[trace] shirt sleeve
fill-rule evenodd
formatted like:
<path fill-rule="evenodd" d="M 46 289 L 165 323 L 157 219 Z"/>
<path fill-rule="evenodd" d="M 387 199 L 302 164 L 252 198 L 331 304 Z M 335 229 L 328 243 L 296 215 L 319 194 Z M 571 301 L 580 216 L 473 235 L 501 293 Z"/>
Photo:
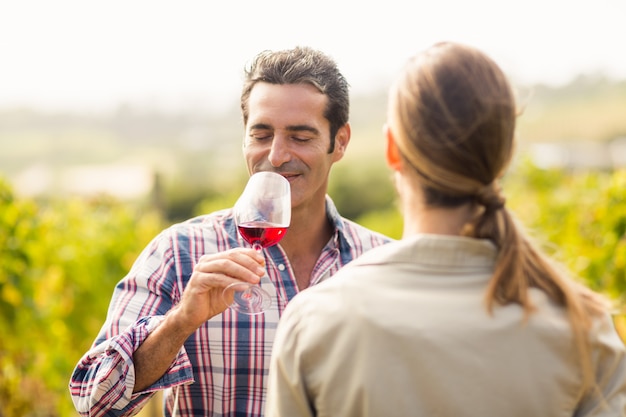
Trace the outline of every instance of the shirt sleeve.
<path fill-rule="evenodd" d="M 121 416 L 132 415 L 142 408 L 156 391 L 182 384 L 193 382 L 192 366 L 183 346 L 163 377 L 145 390 L 134 394 L 135 374 L 133 354 L 157 325 L 162 321 L 163 317 L 180 299 L 180 289 L 184 287 L 183 278 L 191 274 L 193 266 L 188 254 L 178 249 L 176 233 L 169 229 L 156 237 L 142 252 L 126 277 L 119 282 L 112 297 L 106 321 L 92 347 L 78 362 L 70 379 L 69 389 L 75 408 L 83 416 Z"/>
<path fill-rule="evenodd" d="M 118 416 L 131 415 L 143 407 L 156 391 L 184 384 L 194 382 L 189 359 L 183 347 L 164 376 L 145 390 L 133 394 L 135 375 L 132 358 L 134 352 L 143 342 L 149 334 L 162 320 L 162 316 L 144 317 L 120 334 L 95 346 L 83 356 L 77 365 L 70 381 L 70 392 L 76 409 L 81 415 L 90 416 L 114 415 Z"/>

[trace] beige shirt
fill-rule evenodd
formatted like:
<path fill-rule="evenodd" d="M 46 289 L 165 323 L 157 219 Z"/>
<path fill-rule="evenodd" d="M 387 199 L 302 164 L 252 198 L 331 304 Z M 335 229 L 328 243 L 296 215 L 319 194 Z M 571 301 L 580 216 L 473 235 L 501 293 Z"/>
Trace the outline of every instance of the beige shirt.
<path fill-rule="evenodd" d="M 598 383 L 608 407 L 602 409 L 597 397 L 580 397 L 580 371 L 576 362 L 571 332 L 564 310 L 551 303 L 541 291 L 532 290 L 531 297 L 538 309 L 524 325 L 522 308 L 516 304 L 495 308 L 493 316 L 487 314 L 484 302 L 485 289 L 494 267 L 496 251 L 489 241 L 453 236 L 422 235 L 376 248 L 354 261 L 331 280 L 302 292 L 289 303 L 279 325 L 270 368 L 266 417 L 328 416 L 391 417 L 395 416 L 490 417 L 626 416 L 626 349 L 616 332 L 609 315 L 598 320 L 591 335 Z"/>

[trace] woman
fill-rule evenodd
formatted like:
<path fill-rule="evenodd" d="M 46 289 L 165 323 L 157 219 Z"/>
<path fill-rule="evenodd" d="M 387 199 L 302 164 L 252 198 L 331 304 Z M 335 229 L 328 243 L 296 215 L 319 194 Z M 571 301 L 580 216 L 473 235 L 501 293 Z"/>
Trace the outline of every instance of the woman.
<path fill-rule="evenodd" d="M 330 281 L 301 293 L 289 304 L 279 324 L 270 370 L 266 416 L 530 416 L 626 416 L 626 350 L 615 330 L 603 298 L 568 277 L 526 237 L 508 209 L 498 183 L 513 155 L 516 108 L 513 90 L 500 68 L 485 53 L 461 44 L 439 43 L 410 59 L 390 92 L 386 135 L 388 164 L 393 171 L 405 223 L 402 240 L 374 250 L 352 263 Z"/>

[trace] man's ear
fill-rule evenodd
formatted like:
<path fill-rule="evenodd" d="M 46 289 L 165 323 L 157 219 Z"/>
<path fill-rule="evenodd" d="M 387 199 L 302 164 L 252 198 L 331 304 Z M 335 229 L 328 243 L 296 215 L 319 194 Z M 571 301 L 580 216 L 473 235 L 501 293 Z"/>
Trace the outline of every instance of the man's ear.
<path fill-rule="evenodd" d="M 402 158 L 398 149 L 396 143 L 393 132 L 386 123 L 383 128 L 383 132 L 386 140 L 386 161 L 388 166 L 395 171 L 401 170 L 402 166 Z"/>
<path fill-rule="evenodd" d="M 340 127 L 335 136 L 335 148 L 333 152 L 334 156 L 333 161 L 336 162 L 343 158 L 350 140 L 351 134 L 351 128 L 349 123 L 346 123 L 344 126 Z"/>

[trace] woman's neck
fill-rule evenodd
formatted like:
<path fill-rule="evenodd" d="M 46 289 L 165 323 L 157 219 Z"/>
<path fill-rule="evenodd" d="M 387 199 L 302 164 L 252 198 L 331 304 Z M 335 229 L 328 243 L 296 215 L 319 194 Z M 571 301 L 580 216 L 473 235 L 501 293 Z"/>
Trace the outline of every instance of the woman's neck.
<path fill-rule="evenodd" d="M 423 234 L 460 235 L 465 225 L 472 220 L 474 213 L 473 207 L 470 203 L 454 208 L 430 207 L 421 206 L 420 208 L 415 207 L 409 211 L 405 211 L 403 237 L 407 237 L 418 234 Z"/>
<path fill-rule="evenodd" d="M 474 204 L 469 203 L 456 207 L 439 207 L 427 205 L 421 185 L 415 182 L 406 182 L 406 179 L 399 178 L 397 185 L 404 221 L 403 237 L 407 237 L 422 233 L 449 235 L 461 235 L 464 226 L 474 218 L 476 214 L 476 208 Z"/>

